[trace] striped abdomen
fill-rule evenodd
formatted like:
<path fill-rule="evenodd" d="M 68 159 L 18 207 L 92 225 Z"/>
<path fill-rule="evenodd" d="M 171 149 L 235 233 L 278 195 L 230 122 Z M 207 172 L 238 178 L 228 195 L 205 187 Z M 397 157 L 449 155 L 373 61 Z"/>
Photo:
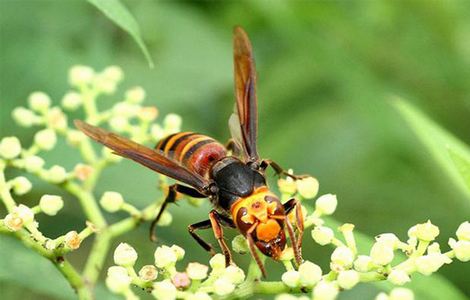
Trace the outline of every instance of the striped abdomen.
<path fill-rule="evenodd" d="M 207 136 L 191 132 L 180 132 L 168 136 L 164 138 L 156 145 L 155 149 L 160 150 L 166 156 L 178 162 L 190 170 L 199 174 L 205 177 L 207 177 L 211 166 L 220 159 L 226 156 L 226 151 L 225 147 L 215 140 Z"/>

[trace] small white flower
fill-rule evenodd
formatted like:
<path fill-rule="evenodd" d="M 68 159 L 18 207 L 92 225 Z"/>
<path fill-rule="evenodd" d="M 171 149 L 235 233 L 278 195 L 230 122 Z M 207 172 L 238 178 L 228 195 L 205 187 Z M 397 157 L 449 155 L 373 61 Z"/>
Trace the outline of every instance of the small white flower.
<path fill-rule="evenodd" d="M 372 259 L 373 263 L 381 265 L 385 265 L 390 264 L 394 257 L 394 253 L 393 248 L 392 248 L 388 245 L 386 243 L 376 242 L 372 247 L 370 252 L 370 256 Z"/>
<path fill-rule="evenodd" d="M 160 268 L 165 268 L 175 264 L 177 260 L 177 257 L 174 251 L 169 247 L 164 245 L 165 246 L 158 247 L 155 252 L 154 255 L 155 261 L 155 265 Z"/>
<path fill-rule="evenodd" d="M 358 283 L 360 279 L 359 274 L 357 271 L 353 270 L 344 270 L 346 271 L 341 271 L 338 276 L 337 281 L 339 286 L 344 289 L 350 289 L 352 288 Z"/>
<path fill-rule="evenodd" d="M 79 65 L 74 65 L 69 71 L 69 83 L 73 86 L 81 86 L 85 84 L 89 84 L 93 79 L 95 75 L 94 71 L 91 67 Z"/>
<path fill-rule="evenodd" d="M 125 99 L 131 103 L 137 104 L 141 103 L 144 99 L 146 94 L 144 89 L 142 87 L 138 86 L 136 87 L 134 87 L 126 91 L 125 95 Z"/>
<path fill-rule="evenodd" d="M 12 112 L 12 117 L 18 125 L 25 127 L 30 127 L 38 122 L 39 118 L 36 114 L 30 110 L 23 107 L 16 107 Z"/>
<path fill-rule="evenodd" d="M 304 198 L 306 199 L 310 199 L 314 198 L 317 194 L 319 189 L 319 183 L 317 179 L 309 176 L 296 181 L 297 189 L 298 193 Z"/>
<path fill-rule="evenodd" d="M 322 272 L 321 268 L 317 265 L 309 261 L 306 261 L 300 265 L 298 269 L 298 270 L 300 277 L 300 284 L 303 286 L 311 288 L 312 287 L 318 282 L 321 280 L 322 276 Z"/>
<path fill-rule="evenodd" d="M 242 254 L 247 253 L 249 250 L 246 238 L 242 235 L 237 235 L 232 241 L 232 249 L 236 252 Z"/>
<path fill-rule="evenodd" d="M 38 156 L 32 155 L 33 156 L 28 156 L 24 158 L 25 165 L 25 169 L 29 172 L 34 173 L 39 171 L 40 170 L 41 170 L 45 163 L 43 159 L 42 158 Z"/>
<path fill-rule="evenodd" d="M 56 215 L 58 211 L 60 211 L 63 207 L 64 203 L 62 197 L 55 195 L 50 195 L 46 194 L 41 197 L 39 204 L 39 206 L 42 212 L 48 215 L 52 216 Z"/>
<path fill-rule="evenodd" d="M 331 243 L 334 237 L 334 233 L 332 229 L 328 227 L 324 226 L 316 226 L 311 232 L 312 237 L 316 243 L 323 246 Z"/>
<path fill-rule="evenodd" d="M 400 241 L 396 235 L 392 233 L 383 233 L 385 234 L 381 234 L 375 237 L 376 242 L 378 242 L 383 243 L 392 248 L 395 249 L 397 248 L 398 244 Z"/>
<path fill-rule="evenodd" d="M 106 211 L 111 212 L 117 212 L 121 208 L 124 203 L 124 200 L 121 194 L 117 192 L 111 191 L 106 191 L 102 196 L 100 200 L 100 204 Z"/>
<path fill-rule="evenodd" d="M 169 279 L 162 280 L 164 281 L 154 283 L 153 288 L 152 294 L 156 299 L 161 300 L 172 300 L 176 299 L 177 291 L 176 287 L 173 285 Z"/>
<path fill-rule="evenodd" d="M 435 254 L 430 254 L 426 255 L 416 258 L 415 263 L 415 265 L 417 269 L 417 271 L 424 275 L 429 275 L 437 271 L 442 265 L 451 263 L 451 259 L 445 255 L 443 254 L 433 253 Z"/>
<path fill-rule="evenodd" d="M 463 262 L 466 262 L 470 260 L 470 241 L 463 240 L 455 241 L 453 238 L 449 239 L 449 245 L 453 250 L 457 259 Z"/>
<path fill-rule="evenodd" d="M 292 288 L 299 286 L 300 282 L 300 275 L 298 271 L 292 270 L 291 271 L 287 271 L 283 273 L 281 279 L 284 284 Z"/>
<path fill-rule="evenodd" d="M 234 265 L 231 265 L 227 267 L 224 272 L 223 277 L 227 278 L 229 281 L 236 285 L 237 285 L 243 282 L 245 278 L 245 274 L 244 274 L 243 270 L 238 267 Z"/>
<path fill-rule="evenodd" d="M 140 270 L 138 274 L 139 274 L 139 278 L 145 281 L 152 281 L 158 278 L 158 272 L 155 266 L 151 265 L 144 265 Z"/>
<path fill-rule="evenodd" d="M 357 271 L 362 272 L 367 272 L 371 270 L 372 270 L 373 266 L 372 258 L 369 256 L 363 255 L 359 255 L 355 261 L 354 262 L 354 267 Z"/>
<path fill-rule="evenodd" d="M 212 257 L 209 262 L 210 265 L 212 269 L 216 270 L 220 270 L 225 268 L 225 259 L 224 255 L 218 253 Z"/>
<path fill-rule="evenodd" d="M 315 207 L 320 213 L 325 215 L 329 215 L 333 214 L 336 209 L 337 205 L 337 199 L 336 195 L 330 194 L 326 194 L 321 196 L 316 200 Z"/>
<path fill-rule="evenodd" d="M 165 118 L 163 122 L 165 131 L 169 134 L 170 133 L 172 133 L 179 132 L 182 124 L 182 120 L 180 116 L 176 114 L 168 114 Z"/>
<path fill-rule="evenodd" d="M 347 267 L 351 266 L 354 260 L 354 255 L 352 251 L 352 250 L 347 247 L 343 246 L 340 246 L 335 249 L 331 256 L 331 261 L 336 264 L 342 266 Z"/>
<path fill-rule="evenodd" d="M 62 110 L 58 107 L 53 107 L 47 112 L 46 119 L 47 125 L 52 128 L 61 132 L 64 132 L 67 128 L 67 117 Z"/>
<path fill-rule="evenodd" d="M 429 219 L 426 223 L 418 224 L 414 226 L 408 231 L 408 235 L 411 237 L 415 237 L 419 239 L 420 240 L 429 242 L 434 240 L 439 234 L 439 228 L 431 223 Z"/>
<path fill-rule="evenodd" d="M 25 177 L 23 176 L 18 176 L 20 177 L 16 177 L 12 182 L 13 188 L 14 193 L 18 195 L 23 195 L 27 193 L 31 190 L 32 186 L 31 182 Z"/>
<path fill-rule="evenodd" d="M 64 237 L 64 242 L 67 247 L 74 250 L 79 248 L 81 243 L 81 240 L 77 232 L 75 231 L 69 231 Z"/>
<path fill-rule="evenodd" d="M 45 174 L 45 179 L 53 183 L 60 183 L 66 180 L 67 178 L 67 173 L 65 169 L 61 166 L 57 165 L 53 165 Z"/>
<path fill-rule="evenodd" d="M 69 92 L 64 95 L 64 96 L 61 103 L 64 108 L 65 109 L 71 111 L 76 110 L 82 103 L 82 98 L 80 94 L 76 92 Z"/>
<path fill-rule="evenodd" d="M 122 80 L 124 76 L 122 69 L 118 66 L 109 66 L 104 69 L 101 74 L 106 78 L 113 81 L 118 82 Z"/>
<path fill-rule="evenodd" d="M 278 179 L 277 185 L 278 183 L 279 191 L 283 194 L 290 196 L 297 192 L 297 186 L 296 182 L 293 178 L 289 177 L 284 178 L 286 179 L 282 178 Z"/>
<path fill-rule="evenodd" d="M 185 250 L 181 247 L 177 245 L 172 245 L 170 248 L 173 250 L 176 256 L 178 261 L 182 260 L 183 259 L 185 254 Z"/>
<path fill-rule="evenodd" d="M 468 221 L 461 223 L 456 232 L 456 234 L 457 238 L 460 240 L 470 241 L 470 224 Z"/>
<path fill-rule="evenodd" d="M 235 288 L 235 285 L 226 278 L 225 277 L 221 277 L 215 281 L 213 285 L 214 289 L 214 293 L 220 296 L 224 296 L 229 294 L 233 292 Z"/>
<path fill-rule="evenodd" d="M 208 293 L 198 291 L 193 294 L 188 295 L 185 299 L 186 300 L 212 300 L 212 297 L 207 294 Z"/>
<path fill-rule="evenodd" d="M 79 163 L 74 168 L 73 172 L 76 178 L 77 178 L 82 181 L 84 181 L 88 178 L 90 177 L 94 170 L 90 165 Z"/>
<path fill-rule="evenodd" d="M 404 288 L 394 288 L 390 293 L 389 300 L 414 300 L 414 295 L 412 291 L 408 289 Z"/>
<path fill-rule="evenodd" d="M 56 144 L 57 140 L 57 137 L 55 131 L 51 129 L 44 129 L 37 132 L 34 137 L 34 141 L 37 146 L 42 150 L 48 151 L 54 148 Z"/>
<path fill-rule="evenodd" d="M 26 225 L 30 223 L 34 220 L 34 214 L 32 210 L 28 207 L 22 204 L 18 205 L 20 206 L 16 206 L 13 210 L 13 213 L 16 213 L 18 217 L 19 217 L 23 220 L 23 224 Z"/>
<path fill-rule="evenodd" d="M 393 269 L 390 273 L 387 278 L 388 281 L 395 285 L 402 285 L 406 283 L 411 281 L 410 277 L 409 276 L 405 271 Z"/>
<path fill-rule="evenodd" d="M 12 137 L 5 137 L 1 139 L 0 144 L 0 156 L 1 156 L 6 159 L 13 159 L 17 157 L 21 152 L 21 146 L 20 142 L 18 138 L 14 136 L 10 136 Z"/>
<path fill-rule="evenodd" d="M 208 270 L 208 266 L 199 263 L 193 262 L 195 263 L 189 263 L 186 269 L 186 272 L 189 277 L 190 278 L 194 280 L 202 280 L 206 278 L 207 276 Z"/>
<path fill-rule="evenodd" d="M 40 112 L 44 112 L 50 107 L 51 101 L 50 97 L 46 94 L 43 92 L 34 92 L 29 96 L 28 100 L 30 108 L 35 111 Z"/>
<path fill-rule="evenodd" d="M 19 217 L 17 213 L 13 212 L 6 215 L 3 221 L 4 225 L 11 231 L 16 231 L 20 230 L 23 226 L 24 224 L 23 219 Z"/>
<path fill-rule="evenodd" d="M 138 255 L 136 251 L 133 247 L 126 243 L 120 243 L 114 252 L 114 256 L 113 256 L 115 264 L 126 267 L 129 267 L 134 265 L 138 257 Z"/>
<path fill-rule="evenodd" d="M 313 292 L 313 296 L 315 300 L 332 300 L 336 298 L 339 292 L 339 290 L 336 284 L 326 281 L 322 280 L 314 287 Z"/>
<path fill-rule="evenodd" d="M 117 266 L 113 266 L 108 269 L 107 275 L 106 282 L 107 287 L 114 293 L 119 294 L 123 293 L 128 290 L 131 283 L 131 279 L 127 272 L 125 268 Z"/>

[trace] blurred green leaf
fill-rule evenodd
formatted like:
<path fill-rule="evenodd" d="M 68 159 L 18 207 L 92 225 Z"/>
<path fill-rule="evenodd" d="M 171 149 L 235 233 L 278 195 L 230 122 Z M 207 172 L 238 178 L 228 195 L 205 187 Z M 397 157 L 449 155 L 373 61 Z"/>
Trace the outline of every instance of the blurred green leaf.
<path fill-rule="evenodd" d="M 419 274 L 413 274 L 411 282 L 405 285 L 405 287 L 410 288 L 414 293 L 417 300 L 425 299 L 428 300 L 433 300 L 450 299 L 457 300 L 461 299 L 464 300 L 468 298 L 465 295 L 449 281 L 444 277 L 438 274 L 434 274 L 430 276 L 426 276 Z M 374 242 L 374 239 L 356 230 L 355 229 L 354 234 L 359 252 L 366 253 L 371 247 Z M 395 287 L 391 283 L 385 282 L 377 282 L 373 284 L 385 291 L 389 291 Z M 327 225 L 333 228 L 340 227 L 341 223 L 329 217 L 326 221 Z M 402 260 L 406 259 L 406 255 L 399 253 L 401 254 L 396 254 L 396 258 Z"/>
<path fill-rule="evenodd" d="M 470 162 L 470 148 L 461 141 L 426 116 L 411 104 L 400 99 L 396 99 L 393 103 L 394 106 L 399 112 L 421 141 L 428 149 L 438 163 L 444 170 L 455 185 L 470 198 L 470 191 L 468 183 L 468 166 L 462 169 L 464 161 Z M 464 169 L 467 176 L 466 180 L 461 176 Z M 448 149 L 452 149 L 455 156 L 449 155 Z M 457 166 L 456 162 L 456 157 L 459 162 Z M 459 155 L 458 159 L 455 155 Z"/>
<path fill-rule="evenodd" d="M 470 190 L 470 157 L 466 154 L 468 153 L 462 153 L 458 150 L 451 147 L 453 146 L 448 146 L 448 151 L 451 158 L 455 165 L 455 166 L 460 173 L 468 189 Z"/>
<path fill-rule="evenodd" d="M 89 0 L 87 1 L 92 4 L 97 8 L 117 25 L 129 33 L 134 39 L 142 51 L 148 62 L 150 68 L 153 68 L 154 64 L 149 52 L 142 38 L 140 31 L 139 26 L 134 18 L 125 6 L 118 0 L 109 0 L 105 1 L 95 0 Z"/>

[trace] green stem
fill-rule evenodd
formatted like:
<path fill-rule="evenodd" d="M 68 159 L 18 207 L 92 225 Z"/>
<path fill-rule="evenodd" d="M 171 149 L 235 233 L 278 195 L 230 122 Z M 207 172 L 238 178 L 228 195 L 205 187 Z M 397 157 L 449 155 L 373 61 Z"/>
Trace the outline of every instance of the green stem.
<path fill-rule="evenodd" d="M 71 181 L 67 181 L 64 185 L 64 189 L 65 189 L 72 194 L 78 198 L 88 220 L 89 220 L 100 230 L 106 227 L 107 224 L 104 218 L 92 193 L 83 189 L 81 186 Z"/>
<path fill-rule="evenodd" d="M 95 284 L 102 269 L 108 253 L 113 236 L 110 234 L 109 230 L 105 229 L 102 231 L 97 233 L 91 250 L 84 269 L 83 273 L 83 277 L 87 283 L 91 285 Z"/>

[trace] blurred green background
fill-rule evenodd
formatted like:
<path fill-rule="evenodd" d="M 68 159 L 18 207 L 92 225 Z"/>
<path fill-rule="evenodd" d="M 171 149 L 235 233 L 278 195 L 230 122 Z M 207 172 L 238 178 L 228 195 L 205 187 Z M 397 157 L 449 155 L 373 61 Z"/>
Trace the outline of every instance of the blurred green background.
<path fill-rule="evenodd" d="M 147 104 L 157 105 L 162 115 L 175 111 L 184 118 L 183 129 L 202 132 L 224 141 L 229 137 L 227 120 L 233 108 L 232 55 L 232 27 L 237 24 L 242 25 L 250 36 L 254 47 L 258 73 L 259 123 L 259 146 L 262 156 L 271 158 L 299 173 L 309 173 L 320 179 L 320 193 L 336 193 L 340 202 L 335 219 L 356 224 L 356 228 L 371 236 L 392 231 L 405 240 L 408 227 L 430 219 L 441 228 L 440 240 L 446 249 L 447 239 L 470 214 L 468 198 L 452 184 L 389 102 L 391 96 L 398 95 L 408 100 L 465 142 L 470 143 L 470 1 L 339 1 L 333 2 L 231 1 L 221 2 L 124 1 L 138 22 L 156 67 L 150 70 L 135 41 L 94 7 L 84 1 L 4 1 L 0 3 L 0 136 L 17 135 L 28 146 L 33 132 L 15 126 L 9 114 L 14 107 L 26 104 L 27 97 L 32 91 L 41 90 L 51 95 L 57 104 L 68 88 L 66 74 L 71 65 L 79 64 L 89 65 L 99 70 L 109 65 L 120 65 L 127 76 L 121 90 L 139 84 L 147 90 Z M 72 296 L 51 293 L 40 280 L 57 271 L 45 261 L 39 270 L 28 270 L 27 258 L 22 259 L 22 254 L 29 251 L 15 241 L 4 238 L 0 241 L 16 252 L 7 254 L 0 243 L 0 295 L 2 299 L 30 298 L 57 299 Z M 98 186 L 98 195 L 107 190 L 118 190 L 136 205 L 142 207 L 155 199 L 157 176 L 129 162 L 108 169 Z M 205 219 L 209 204 L 194 210 L 184 204 L 170 208 L 176 220 L 172 226 L 158 229 L 161 240 L 191 249 L 190 259 L 205 261 L 208 256 L 187 234 L 185 225 Z M 64 210 L 57 218 L 40 218 L 41 230 L 53 236 L 82 226 L 84 220 L 76 202 L 65 194 L 67 202 Z M 152 261 L 155 246 L 147 240 L 147 225 L 121 239 L 137 247 L 143 264 Z M 469 267 L 457 262 L 438 271 L 470 296 Z M 74 153 L 63 146 L 46 156 L 50 164 L 59 163 L 70 168 L 78 161 Z M 326 268 L 330 250 L 306 241 L 304 255 Z M 357 299 L 370 299 L 378 292 L 373 285 L 363 285 L 343 297 Z M 23 200 L 32 204 L 40 194 L 60 192 L 54 187 L 37 182 L 35 192 Z M 72 261 L 78 265 L 85 259 L 86 250 L 71 254 Z M 281 268 L 269 262 L 270 278 L 278 276 Z M 104 105 L 120 98 L 104 99 Z M 108 214 L 110 220 L 122 217 Z"/>

